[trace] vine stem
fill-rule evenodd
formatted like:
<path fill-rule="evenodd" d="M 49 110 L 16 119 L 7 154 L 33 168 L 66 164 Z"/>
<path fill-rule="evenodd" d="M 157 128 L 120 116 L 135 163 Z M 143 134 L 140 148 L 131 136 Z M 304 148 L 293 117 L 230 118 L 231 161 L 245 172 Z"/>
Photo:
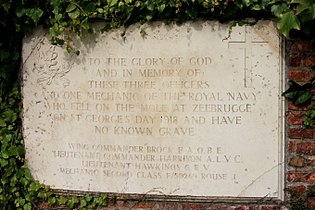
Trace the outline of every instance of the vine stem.
<path fill-rule="evenodd" d="M 85 16 L 89 16 L 88 15 L 79 4 L 73 1 L 71 1 L 69 2 L 73 4 L 80 10 L 81 10 L 82 14 L 83 12 Z"/>

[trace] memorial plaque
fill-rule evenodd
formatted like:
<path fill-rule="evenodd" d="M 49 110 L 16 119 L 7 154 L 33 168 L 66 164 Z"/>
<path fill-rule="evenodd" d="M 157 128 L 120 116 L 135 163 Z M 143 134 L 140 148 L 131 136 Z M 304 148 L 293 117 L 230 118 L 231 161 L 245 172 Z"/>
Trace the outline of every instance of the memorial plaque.
<path fill-rule="evenodd" d="M 273 22 L 260 22 L 253 26 L 234 27 L 230 36 L 228 26 L 217 22 L 188 22 L 182 25 L 157 23 L 142 25 L 133 25 L 126 29 L 92 35 L 84 35 L 73 45 L 82 52 L 79 56 L 66 54 L 65 49 L 50 44 L 48 34 L 43 30 L 39 29 L 24 39 L 22 75 L 23 113 L 23 123 L 27 162 L 34 177 L 43 183 L 57 189 L 140 194 L 212 197 L 210 196 L 244 198 L 266 197 L 280 199 L 283 195 L 283 144 L 282 59 L 281 39 Z M 144 36 L 140 35 L 141 30 L 145 32 Z"/>

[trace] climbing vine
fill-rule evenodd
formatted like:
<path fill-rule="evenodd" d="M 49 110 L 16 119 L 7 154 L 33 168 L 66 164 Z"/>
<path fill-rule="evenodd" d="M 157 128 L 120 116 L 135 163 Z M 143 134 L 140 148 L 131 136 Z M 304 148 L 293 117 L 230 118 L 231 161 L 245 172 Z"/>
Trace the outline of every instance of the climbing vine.
<path fill-rule="evenodd" d="M 34 26 L 40 24 L 47 28 L 52 44 L 61 45 L 70 53 L 80 53 L 72 48 L 73 34 L 80 36 L 83 30 L 93 34 L 90 24 L 96 21 L 103 23 L 102 31 L 106 31 L 120 27 L 125 27 L 137 22 L 143 23 L 149 21 L 162 20 L 167 22 L 172 21 L 180 22 L 198 19 L 241 22 L 248 17 L 255 20 L 276 18 L 280 32 L 287 38 L 301 37 L 313 40 L 315 32 L 315 0 L 173 0 L 40 0 L 0 0 L 0 130 L 0 209 L 32 209 L 39 203 L 44 201 L 52 205 L 64 205 L 70 208 L 93 208 L 97 206 L 103 206 L 107 204 L 108 199 L 105 195 L 95 196 L 86 195 L 81 197 L 64 197 L 55 193 L 45 186 L 32 179 L 24 158 L 24 144 L 21 132 L 20 112 L 22 107 L 18 81 L 18 71 L 20 66 L 22 39 Z M 311 93 L 314 86 L 314 78 L 308 83 L 302 86 L 291 81 L 290 88 L 284 95 L 294 100 L 297 105 L 308 100 L 315 100 Z M 313 125 L 315 117 L 314 104 L 307 113 L 306 124 Z"/>

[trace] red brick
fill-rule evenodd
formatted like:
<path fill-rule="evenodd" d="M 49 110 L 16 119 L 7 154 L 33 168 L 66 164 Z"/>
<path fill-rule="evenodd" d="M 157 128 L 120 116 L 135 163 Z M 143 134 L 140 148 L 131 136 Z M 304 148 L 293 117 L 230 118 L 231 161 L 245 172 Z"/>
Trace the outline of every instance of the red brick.
<path fill-rule="evenodd" d="M 312 138 L 313 138 L 313 129 L 311 128 L 299 127 L 297 128 L 288 128 L 288 137 L 294 139 Z"/>
<path fill-rule="evenodd" d="M 263 206 L 262 205 L 261 210 L 280 210 L 280 207 L 276 206 Z"/>
<path fill-rule="evenodd" d="M 315 141 L 305 141 L 303 142 L 298 142 L 296 145 L 296 152 L 302 154 L 315 155 Z"/>
<path fill-rule="evenodd" d="M 38 208 L 39 209 L 49 209 L 50 207 L 48 203 L 41 203 L 37 206 Z"/>
<path fill-rule="evenodd" d="M 181 209 L 186 210 L 201 210 L 205 209 L 212 210 L 226 210 L 228 209 L 227 206 L 223 205 L 214 205 L 198 204 L 193 204 L 189 203 L 191 204 L 183 204 L 183 208 Z M 176 209 L 178 209 L 177 207 Z"/>
<path fill-rule="evenodd" d="M 306 41 L 297 41 L 293 43 L 291 47 L 291 52 L 307 52 L 312 51 L 312 46 L 310 42 Z"/>
<path fill-rule="evenodd" d="M 232 210 L 250 210 L 251 208 L 247 206 L 237 206 Z"/>
<path fill-rule="evenodd" d="M 313 77 L 314 77 L 315 74 L 311 72 L 309 72 L 311 71 L 307 68 L 303 69 L 290 69 L 288 72 L 288 79 L 292 80 L 296 82 L 307 82 Z"/>
<path fill-rule="evenodd" d="M 287 180 L 290 182 L 301 182 L 314 183 L 315 181 L 315 171 L 311 172 L 289 172 L 287 175 Z"/>
<path fill-rule="evenodd" d="M 168 203 L 162 202 L 156 202 L 156 206 L 155 204 L 154 208 L 148 208 L 148 210 L 151 209 L 182 209 L 182 204 L 178 202 L 174 203 L 176 202 L 170 203 L 169 201 Z M 136 208 L 134 209 L 138 209 L 140 208 Z"/>
<path fill-rule="evenodd" d="M 290 57 L 289 64 L 289 66 L 293 67 L 297 67 L 301 65 L 301 60 L 303 60 L 299 57 L 293 56 L 295 57 Z"/>
<path fill-rule="evenodd" d="M 292 153 L 296 151 L 296 143 L 292 141 L 289 141 L 288 144 L 288 150 L 291 154 Z"/>
<path fill-rule="evenodd" d="M 300 186 L 289 186 L 288 188 L 292 190 L 294 192 L 299 195 L 304 194 L 306 191 L 306 187 L 302 185 L 298 185 Z"/>
<path fill-rule="evenodd" d="M 102 208 L 102 210 L 107 210 L 124 209 L 131 209 L 136 208 L 146 210 L 153 209 L 156 205 L 156 203 L 154 202 L 146 202 L 141 200 L 143 200 L 143 196 L 142 198 L 136 201 L 119 201 L 115 203 L 111 203 L 106 207 Z M 165 202 L 161 202 L 161 204 L 166 205 L 168 204 Z"/>
<path fill-rule="evenodd" d="M 313 55 L 311 56 L 305 57 L 303 60 L 304 67 L 305 66 L 315 66 L 315 55 Z"/>
<path fill-rule="evenodd" d="M 305 179 L 303 179 L 303 181 L 313 183 L 315 182 L 315 170 L 314 172 L 308 173 L 306 177 L 305 175 Z"/>
<path fill-rule="evenodd" d="M 300 182 L 303 176 L 305 176 L 305 173 L 301 172 L 288 172 L 287 175 L 287 180 L 290 182 Z"/>
<path fill-rule="evenodd" d="M 315 166 L 315 156 L 308 156 L 310 155 L 306 156 L 306 158 L 308 161 L 308 165 L 313 166 Z"/>
<path fill-rule="evenodd" d="M 288 115 L 288 123 L 292 125 L 301 125 L 303 121 L 303 116 L 304 116 L 302 112 L 289 112 Z"/>
<path fill-rule="evenodd" d="M 201 206 L 198 204 L 183 204 L 183 210 L 192 210 L 201 209 Z"/>
<path fill-rule="evenodd" d="M 308 207 L 310 207 L 314 208 L 315 206 L 315 198 L 308 198 L 307 201 Z"/>
<path fill-rule="evenodd" d="M 212 206 L 208 209 L 213 210 L 225 210 L 229 209 L 225 206 L 217 205 L 213 205 L 215 206 Z"/>
<path fill-rule="evenodd" d="M 289 100 L 288 105 L 289 110 L 298 111 L 306 111 L 309 105 L 310 104 L 303 104 L 301 107 L 300 105 L 298 106 L 294 105 L 291 100 L 290 102 Z"/>
<path fill-rule="evenodd" d="M 290 166 L 297 167 L 303 167 L 305 166 L 305 162 L 306 162 L 304 158 L 300 156 L 294 156 L 290 159 L 289 164 Z"/>
<path fill-rule="evenodd" d="M 104 210 L 110 210 L 120 208 L 118 209 L 123 208 L 127 208 L 131 206 L 135 205 L 136 202 L 134 202 L 119 200 L 121 201 L 117 201 L 114 203 L 110 203 L 109 202 L 108 207 L 104 208 Z"/>
<path fill-rule="evenodd" d="M 138 203 L 131 206 L 133 208 L 137 208 L 148 209 L 152 209 L 155 205 L 155 204 L 151 202 L 152 203 L 144 202 L 138 202 Z"/>

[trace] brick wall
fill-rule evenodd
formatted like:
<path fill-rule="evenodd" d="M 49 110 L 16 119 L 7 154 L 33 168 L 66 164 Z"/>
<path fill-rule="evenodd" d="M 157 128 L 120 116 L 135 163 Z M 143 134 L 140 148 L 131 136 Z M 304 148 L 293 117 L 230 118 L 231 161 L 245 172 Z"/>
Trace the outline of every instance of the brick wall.
<path fill-rule="evenodd" d="M 315 188 L 315 150 L 314 129 L 302 126 L 303 113 L 307 108 L 308 104 L 298 107 L 289 102 L 287 103 L 286 120 L 287 124 L 286 129 L 287 133 L 286 144 L 286 188 L 290 190 L 293 197 L 288 194 L 285 201 L 280 204 L 272 204 L 268 201 L 252 202 L 237 202 L 237 204 L 220 202 L 206 203 L 174 202 L 148 201 L 142 196 L 138 199 L 128 200 L 119 200 L 115 203 L 109 203 L 109 207 L 102 208 L 110 210 L 119 209 L 123 210 L 128 209 L 144 210 L 153 209 L 164 209 L 195 210 L 199 209 L 220 210 L 275 210 L 292 209 L 291 204 L 305 210 L 307 205 L 315 208 L 315 197 L 309 196 L 307 192 Z M 315 66 L 315 47 L 310 42 L 304 41 L 294 41 L 286 43 L 286 66 L 288 79 L 301 83 L 309 81 L 311 77 L 315 76 L 310 70 L 310 66 Z M 39 209 L 48 209 L 47 204 L 42 203 Z"/>
<path fill-rule="evenodd" d="M 307 191 L 311 191 L 315 186 L 315 151 L 314 130 L 311 128 L 307 128 L 302 125 L 303 112 L 307 109 L 308 104 L 298 107 L 289 102 L 288 101 L 287 120 L 288 125 L 287 130 L 288 143 L 287 152 L 287 159 L 288 163 L 286 176 L 287 180 L 287 187 L 293 190 L 293 192 L 302 197 L 307 196 Z M 297 41 L 288 43 L 287 59 L 288 71 L 288 79 L 293 80 L 302 84 L 309 81 L 313 77 L 315 76 L 310 67 L 315 66 L 315 46 L 306 41 Z M 310 206 L 315 208 L 315 199 L 310 196 L 306 201 Z"/>

